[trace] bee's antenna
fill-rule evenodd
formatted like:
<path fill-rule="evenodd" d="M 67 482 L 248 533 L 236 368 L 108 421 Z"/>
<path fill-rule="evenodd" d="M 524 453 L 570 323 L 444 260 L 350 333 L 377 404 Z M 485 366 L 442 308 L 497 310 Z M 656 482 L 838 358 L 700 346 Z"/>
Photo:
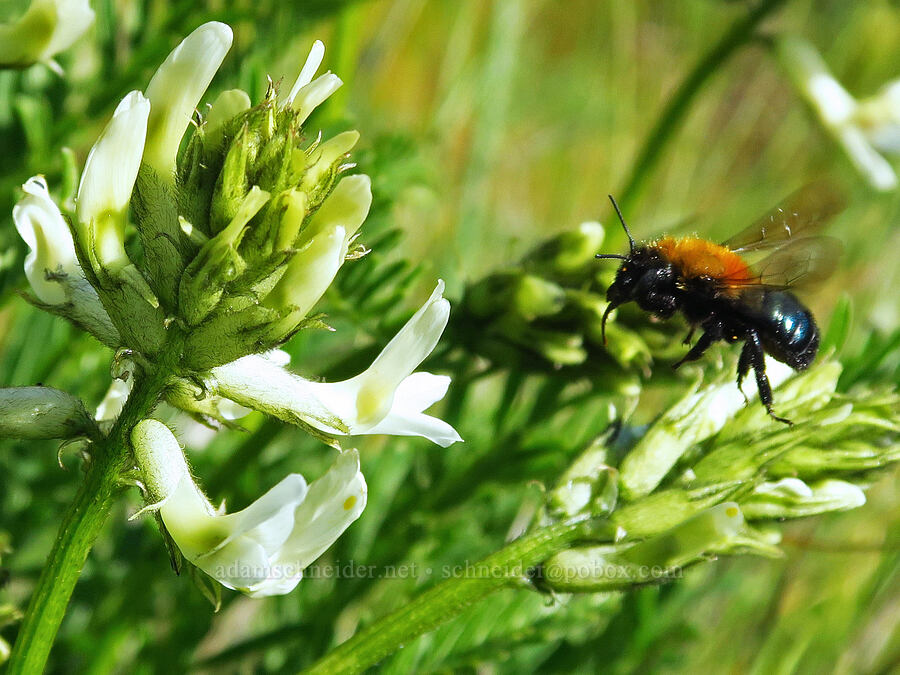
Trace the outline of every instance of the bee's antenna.
<path fill-rule="evenodd" d="M 628 257 L 618 254 L 596 254 L 595 258 L 602 259 L 619 259 L 624 260 Z"/>
<path fill-rule="evenodd" d="M 629 240 L 631 253 L 633 253 L 635 246 L 635 242 L 632 236 L 624 219 L 620 209 L 616 201 L 612 195 L 608 195 L 609 198 L 614 208 L 626 234 Z"/>

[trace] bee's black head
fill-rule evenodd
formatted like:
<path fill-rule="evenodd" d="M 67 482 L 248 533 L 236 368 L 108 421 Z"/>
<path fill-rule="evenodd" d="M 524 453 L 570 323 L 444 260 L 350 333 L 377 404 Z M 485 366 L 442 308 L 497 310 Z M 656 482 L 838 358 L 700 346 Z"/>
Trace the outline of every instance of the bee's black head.
<path fill-rule="evenodd" d="M 635 288 L 648 270 L 655 266 L 646 254 L 646 250 L 643 247 L 623 258 L 613 282 L 607 289 L 606 298 L 614 307 L 634 299 Z"/>
<path fill-rule="evenodd" d="M 640 246 L 627 256 L 617 256 L 623 260 L 613 282 L 607 289 L 606 298 L 609 304 L 603 316 L 601 331 L 605 341 L 605 323 L 610 313 L 618 306 L 631 301 L 636 301 L 643 309 L 654 312 L 662 316 L 670 315 L 674 309 L 673 288 L 672 267 L 651 247 Z"/>
<path fill-rule="evenodd" d="M 629 241 L 630 249 L 629 255 L 625 256 L 616 254 L 596 254 L 597 259 L 619 259 L 623 261 L 613 283 L 607 291 L 607 299 L 609 304 L 602 318 L 601 331 L 604 345 L 606 344 L 605 329 L 606 320 L 611 312 L 619 305 L 631 299 L 634 287 L 643 272 L 636 268 L 634 257 L 636 252 L 635 242 L 629 230 L 619 207 L 612 195 L 608 195 Z"/>
<path fill-rule="evenodd" d="M 613 282 L 608 288 L 606 297 L 609 304 L 602 318 L 601 331 L 605 345 L 605 324 L 610 313 L 621 304 L 634 300 L 644 309 L 665 316 L 670 316 L 675 309 L 674 282 L 672 267 L 653 246 L 637 246 L 614 199 L 609 196 L 629 240 L 630 248 L 628 255 L 608 254 L 597 254 L 597 258 L 623 260 Z"/>

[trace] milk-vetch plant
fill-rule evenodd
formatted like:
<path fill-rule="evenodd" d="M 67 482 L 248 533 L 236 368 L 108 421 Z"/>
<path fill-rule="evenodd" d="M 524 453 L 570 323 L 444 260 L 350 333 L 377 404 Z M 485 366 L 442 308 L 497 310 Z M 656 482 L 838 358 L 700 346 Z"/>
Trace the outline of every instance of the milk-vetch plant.
<path fill-rule="evenodd" d="M 256 596 L 289 593 L 307 567 L 364 511 L 367 492 L 356 450 L 343 451 L 325 475 L 308 484 L 300 474 L 291 474 L 246 509 L 232 514 L 212 505 L 194 479 L 174 433 L 150 416 L 161 399 L 211 424 L 224 423 L 256 409 L 303 428 L 340 450 L 336 437 L 360 434 L 419 435 L 445 446 L 461 440 L 451 426 L 422 412 L 445 395 L 450 378 L 414 371 L 436 346 L 450 314 L 442 283 L 365 372 L 341 383 L 311 382 L 289 372 L 278 347 L 300 330 L 325 326 L 312 311 L 345 261 L 366 253 L 355 241 L 372 201 L 370 177 L 352 172 L 348 154 L 360 136 L 353 130 L 326 139 L 306 129 L 308 116 L 342 84 L 332 72 L 315 78 L 325 51 L 317 41 L 293 86 L 285 93 L 273 84 L 255 106 L 243 90 L 223 91 L 202 116 L 195 109 L 232 43 L 230 27 L 208 22 L 193 32 L 168 57 L 145 89 L 125 96 L 86 158 L 72 214 L 60 211 L 42 175 L 28 180 L 12 216 L 30 252 L 24 264 L 31 291 L 23 294 L 33 305 L 71 321 L 116 351 L 113 385 L 94 419 L 74 396 L 42 386 L 0 389 L 0 432 L 9 437 L 85 439 L 88 473 L 33 596 L 11 662 L 13 672 L 31 672 L 42 666 L 81 564 L 122 485 L 141 486 L 148 505 L 177 554 L 225 586 Z M 182 155 L 178 151 L 187 128 L 193 128 Z M 133 224 L 137 241 L 127 236 Z"/>
<path fill-rule="evenodd" d="M 823 358 L 802 375 L 772 361 L 766 365 L 781 409 L 796 423 L 791 429 L 771 423 L 748 381 L 742 394 L 733 381 L 733 364 L 709 362 L 675 374 L 667 367 L 685 351 L 672 328 L 626 306 L 610 315 L 603 344 L 605 292 L 615 270 L 597 264 L 594 255 L 609 246 L 603 225 L 593 220 L 548 239 L 525 256 L 467 285 L 452 318 L 442 281 L 402 328 L 379 339 L 380 354 L 355 348 L 329 382 L 300 375 L 323 372 L 286 342 L 301 330 L 329 345 L 325 321 L 378 322 L 405 260 L 377 266 L 357 238 L 367 216 L 378 213 L 369 177 L 357 172 L 350 155 L 360 136 L 355 130 L 321 137 L 311 115 L 342 83 L 333 73 L 316 77 L 325 49 L 316 42 L 295 83 L 271 84 L 259 101 L 237 88 L 200 102 L 231 45 L 231 30 L 213 22 L 199 27 L 171 53 L 144 90 L 125 95 L 86 159 L 72 209 L 59 197 L 61 185 L 38 174 L 24 183 L 12 219 L 26 247 L 27 301 L 85 330 L 114 353 L 108 392 L 93 415 L 69 392 L 40 385 L 0 389 L 0 435 L 26 440 L 58 439 L 84 452 L 86 475 L 32 596 L 12 654 L 11 673 L 41 670 L 79 572 L 123 488 L 138 488 L 144 504 L 132 518 L 156 519 L 176 569 L 193 578 L 216 605 L 226 587 L 255 599 L 226 596 L 224 617 L 191 610 L 188 599 L 161 593 L 182 580 L 145 578 L 157 561 L 144 556 L 125 572 L 139 580 L 98 609 L 115 624 L 102 649 L 129 633 L 149 602 L 172 611 L 159 635 L 149 630 L 136 659 L 205 669 L 270 648 L 283 669 L 313 664 L 314 673 L 361 672 L 399 651 L 389 670 L 477 668 L 519 653 L 598 651 L 588 638 L 605 620 L 596 609 L 645 597 L 635 590 L 681 580 L 684 571 L 724 555 L 781 556 L 782 521 L 860 507 L 876 475 L 899 459 L 900 401 L 895 390 L 860 375 L 891 350 L 844 371 L 831 352 L 836 340 L 823 315 Z M 753 45 L 757 27 L 783 0 L 760 0 L 701 60 L 677 89 L 638 154 L 624 196 L 635 201 L 703 86 L 741 45 Z M 251 432 L 217 436 L 217 443 L 241 443 L 223 462 L 215 444 L 204 457 L 182 447 L 175 424 L 182 412 L 215 428 L 245 423 Z M 295 436 L 274 437 L 290 424 L 331 446 L 326 470 L 310 480 L 279 467 L 293 461 Z M 312 579 L 314 570 L 334 571 L 348 552 L 365 569 L 429 569 L 430 578 L 367 575 Z M 364 435 L 419 436 L 443 447 L 426 454 L 394 440 L 371 452 L 342 447 L 346 436 Z M 218 502 L 218 491 L 268 469 L 243 508 Z M 891 116 L 888 96 L 867 102 L 867 120 L 887 134 Z M 224 634 L 230 641 L 210 656 L 193 636 Z M 0 626 L 20 619 L 20 611 L 0 596 Z M 229 612 L 263 618 L 231 634 Z M 443 420 L 425 412 L 449 392 Z M 481 609 L 473 621 L 442 626 L 461 613 Z M 114 659 L 113 646 L 91 662 L 96 670 Z M 315 312 L 333 281 L 329 299 L 330 318 Z M 418 372 L 425 362 L 455 377 Z M 458 423 L 471 443 L 443 451 L 459 439 Z M 466 557 L 476 550 L 495 551 L 474 564 Z M 333 552 L 307 569 L 350 528 Z M 362 163 L 377 180 L 384 167 Z M 289 598 L 256 601 L 294 591 Z"/>

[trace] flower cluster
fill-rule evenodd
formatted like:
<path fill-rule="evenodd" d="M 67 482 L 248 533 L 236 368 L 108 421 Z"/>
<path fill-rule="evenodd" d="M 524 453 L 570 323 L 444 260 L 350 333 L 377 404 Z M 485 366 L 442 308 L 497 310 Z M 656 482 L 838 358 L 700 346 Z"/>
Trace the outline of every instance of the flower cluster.
<path fill-rule="evenodd" d="M 34 304 L 75 323 L 118 352 L 138 375 L 167 369 L 163 394 L 168 402 L 211 423 L 225 423 L 255 409 L 301 427 L 335 445 L 334 436 L 366 434 L 418 435 L 446 447 L 461 439 L 451 426 L 422 412 L 446 395 L 449 377 L 414 371 L 436 346 L 450 315 L 441 284 L 364 373 L 343 382 L 312 382 L 290 372 L 279 346 L 302 328 L 322 325 L 312 310 L 353 251 L 353 242 L 372 202 L 371 180 L 364 174 L 349 175 L 348 154 L 360 136 L 354 131 L 307 141 L 304 126 L 308 116 L 342 84 L 332 72 L 316 77 L 325 47 L 316 41 L 295 84 L 285 97 L 273 85 L 257 106 L 240 90 L 223 91 L 199 120 L 195 109 L 231 45 L 231 28 L 213 21 L 198 28 L 169 55 L 144 92 L 132 91 L 122 100 L 86 159 L 73 214 L 62 215 L 42 175 L 30 179 L 14 212 L 15 225 L 30 250 L 25 265 Z M 166 528 L 187 559 L 224 584 L 257 595 L 288 592 L 300 578 L 299 571 L 332 543 L 365 507 L 366 490 L 355 451 L 344 451 L 327 474 L 308 486 L 300 475 L 289 476 L 246 510 L 228 516 L 215 510 L 194 482 L 178 442 L 162 423 L 145 419 L 130 434 L 140 480 Z M 97 425 L 65 400 L 53 419 L 53 434 L 99 433 Z M 133 379 L 115 383 L 95 416 L 101 430 L 110 428 L 127 397 Z M 17 394 L 16 401 L 41 397 L 41 388 Z M 180 156 L 182 137 L 195 118 L 194 130 Z M 126 237 L 129 223 L 137 230 L 136 242 Z M 279 574 L 293 564 L 298 573 Z M 48 398 L 45 408 L 60 407 Z"/>
<path fill-rule="evenodd" d="M 524 370 L 555 370 L 573 366 L 605 378 L 611 388 L 632 389 L 633 378 L 626 374 L 637 371 L 647 375 L 654 358 L 675 355 L 668 335 L 657 330 L 654 334 L 645 317 L 627 307 L 615 310 L 612 321 L 607 322 L 604 343 L 603 316 L 607 306 L 605 292 L 612 280 L 615 269 L 596 265 L 595 255 L 602 251 L 606 235 L 604 228 L 599 222 L 588 221 L 571 230 L 564 231 L 545 240 L 509 268 L 476 281 L 467 288 L 457 323 L 468 328 L 463 335 L 473 350 L 497 362 Z"/>
<path fill-rule="evenodd" d="M 542 583 L 558 593 L 619 590 L 661 581 L 717 554 L 750 553 L 767 556 L 779 556 L 777 530 L 757 527 L 776 521 L 856 508 L 866 503 L 865 490 L 872 482 L 874 473 L 900 460 L 897 442 L 900 431 L 900 398 L 894 391 L 858 389 L 849 395 L 836 392 L 841 367 L 834 361 L 826 361 L 792 378 L 790 368 L 769 358 L 766 365 L 782 406 L 798 423 L 792 429 L 773 424 L 761 406 L 747 405 L 731 380 L 694 387 L 644 431 L 623 457 L 611 448 L 619 429 L 615 428 L 586 448 L 547 493 L 547 502 L 539 517 L 540 524 L 581 517 L 603 518 L 607 532 L 593 545 L 579 545 L 552 556 L 543 564 Z M 755 385 L 746 383 L 747 395 L 756 396 Z"/>
<path fill-rule="evenodd" d="M 776 41 L 776 53 L 794 84 L 816 114 L 825 128 L 842 147 L 858 171 L 878 190 L 891 190 L 897 188 L 898 180 L 895 170 L 882 154 L 896 155 L 900 150 L 900 80 L 889 82 L 875 95 L 861 100 L 855 99 L 831 73 L 822 58 L 812 45 L 797 36 L 783 36 Z"/>

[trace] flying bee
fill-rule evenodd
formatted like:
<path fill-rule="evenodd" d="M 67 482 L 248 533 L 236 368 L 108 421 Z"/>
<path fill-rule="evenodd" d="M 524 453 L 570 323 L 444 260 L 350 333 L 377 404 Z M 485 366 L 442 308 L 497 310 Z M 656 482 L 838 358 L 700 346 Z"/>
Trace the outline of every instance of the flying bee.
<path fill-rule="evenodd" d="M 613 309 L 630 301 L 663 320 L 680 311 L 692 327 L 683 343 L 689 345 L 696 329 L 702 330 L 701 336 L 674 368 L 697 359 L 716 341 L 743 342 L 737 369 L 738 389 L 752 366 L 760 398 L 770 416 L 781 423 L 793 424 L 774 413 L 772 391 L 765 369 L 765 353 L 799 371 L 810 366 L 818 350 L 821 335 L 811 312 L 789 289 L 820 282 L 833 271 L 842 247 L 836 239 L 810 234 L 844 206 L 836 190 L 820 182 L 802 188 L 745 230 L 721 244 L 694 236 L 675 237 L 667 236 L 645 243 L 636 244 L 612 195 L 610 199 L 631 245 L 628 255 L 600 254 L 596 257 L 623 261 L 606 295 L 609 304 L 602 318 L 602 332 L 605 345 L 605 323 Z M 766 254 L 752 267 L 744 258 L 745 254 Z"/>

